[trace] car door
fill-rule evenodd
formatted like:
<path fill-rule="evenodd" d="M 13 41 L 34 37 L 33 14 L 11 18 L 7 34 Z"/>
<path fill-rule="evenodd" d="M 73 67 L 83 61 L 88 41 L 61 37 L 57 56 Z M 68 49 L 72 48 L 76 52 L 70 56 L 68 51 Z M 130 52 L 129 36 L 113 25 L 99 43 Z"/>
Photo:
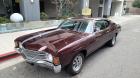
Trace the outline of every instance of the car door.
<path fill-rule="evenodd" d="M 106 28 L 104 29 L 105 35 L 104 40 L 105 38 L 105 43 L 113 38 L 115 34 L 114 31 L 115 29 L 111 22 L 108 20 L 104 20 L 106 24 L 105 23 Z"/>
<path fill-rule="evenodd" d="M 104 44 L 111 39 L 111 26 L 108 20 L 102 20 L 103 24 L 101 25 L 103 26 L 101 30 L 102 30 L 103 39 L 103 43 L 101 44 Z"/>
<path fill-rule="evenodd" d="M 109 22 L 109 28 L 108 26 L 109 30 L 109 40 L 111 40 L 116 34 L 116 24 L 110 21 L 109 20 L 110 24 Z"/>
<path fill-rule="evenodd" d="M 88 53 L 89 54 L 93 52 L 101 46 L 103 42 L 102 43 L 103 35 L 103 31 L 94 31 L 95 29 L 95 22 L 92 27 L 93 27 L 92 30 L 93 28 L 93 32 L 91 34 L 91 38 L 89 40 L 88 49 L 87 47 Z M 99 24 L 100 26 L 100 23 Z"/>
<path fill-rule="evenodd" d="M 109 34 L 109 30 L 111 30 L 107 27 L 109 27 L 107 23 L 106 25 L 106 21 L 102 20 L 99 20 L 95 22 L 95 28 L 99 28 L 99 30 L 97 30 L 93 29 L 96 30 L 92 33 L 96 35 L 93 35 L 93 42 L 91 44 L 92 46 L 90 50 L 91 50 L 90 53 L 93 52 L 105 44 L 108 40 Z"/>
<path fill-rule="evenodd" d="M 89 33 L 89 37 L 86 42 L 87 44 L 86 43 L 87 47 L 87 54 L 89 54 L 95 50 L 96 48 L 97 41 L 96 40 L 94 30 L 94 24 L 93 20 L 91 21 L 90 21 L 85 31 L 85 33 Z"/>

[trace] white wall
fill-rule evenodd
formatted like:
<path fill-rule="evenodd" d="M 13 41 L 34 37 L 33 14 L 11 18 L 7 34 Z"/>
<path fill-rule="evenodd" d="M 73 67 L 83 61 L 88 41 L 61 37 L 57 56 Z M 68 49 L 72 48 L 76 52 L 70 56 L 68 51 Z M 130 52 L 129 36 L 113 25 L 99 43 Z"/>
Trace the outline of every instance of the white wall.
<path fill-rule="evenodd" d="M 121 16 L 123 13 L 124 8 L 123 5 L 124 0 L 113 0 L 111 10 L 111 16 Z"/>
<path fill-rule="evenodd" d="M 123 13 L 123 1 L 113 1 L 112 3 L 111 12 L 111 16 L 121 16 Z"/>
<path fill-rule="evenodd" d="M 123 14 L 123 2 L 124 0 L 105 0 L 105 3 L 104 3 L 103 15 L 107 15 L 108 16 L 111 15 L 111 16 L 121 16 Z M 99 6 L 101 5 L 99 4 L 99 0 L 91 0 L 89 1 L 89 7 L 92 9 L 92 15 L 93 15 L 93 17 L 98 17 L 98 10 L 99 10 Z M 111 11 L 111 12 L 110 12 Z M 111 14 L 110 14 L 111 13 Z"/>

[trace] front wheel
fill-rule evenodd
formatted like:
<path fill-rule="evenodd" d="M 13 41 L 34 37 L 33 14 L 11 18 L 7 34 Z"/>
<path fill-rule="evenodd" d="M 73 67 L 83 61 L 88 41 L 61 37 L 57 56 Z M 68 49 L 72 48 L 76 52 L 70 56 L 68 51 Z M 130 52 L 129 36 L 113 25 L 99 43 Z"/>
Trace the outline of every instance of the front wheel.
<path fill-rule="evenodd" d="M 81 70 L 83 66 L 84 60 L 84 56 L 81 52 L 80 54 L 77 54 L 74 58 L 70 64 L 67 69 L 68 73 L 72 74 L 70 75 L 75 75 L 79 73 L 80 73 Z"/>

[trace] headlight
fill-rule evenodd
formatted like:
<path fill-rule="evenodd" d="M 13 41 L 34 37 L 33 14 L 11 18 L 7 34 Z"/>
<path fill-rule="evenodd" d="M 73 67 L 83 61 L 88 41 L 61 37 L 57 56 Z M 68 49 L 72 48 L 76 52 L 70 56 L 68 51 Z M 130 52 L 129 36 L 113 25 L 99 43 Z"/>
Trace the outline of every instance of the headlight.
<path fill-rule="evenodd" d="M 45 55 L 47 61 L 52 62 L 53 62 L 53 56 L 51 55 L 52 54 L 46 53 L 46 57 Z"/>

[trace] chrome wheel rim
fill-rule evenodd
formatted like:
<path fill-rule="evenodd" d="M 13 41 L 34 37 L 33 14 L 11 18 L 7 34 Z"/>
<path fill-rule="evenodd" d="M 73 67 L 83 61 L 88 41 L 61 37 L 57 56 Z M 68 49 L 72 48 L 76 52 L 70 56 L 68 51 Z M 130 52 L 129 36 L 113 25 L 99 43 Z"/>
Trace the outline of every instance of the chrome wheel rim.
<path fill-rule="evenodd" d="M 79 55 L 74 58 L 72 67 L 75 72 L 77 72 L 81 69 L 83 61 L 82 56 Z"/>
<path fill-rule="evenodd" d="M 113 37 L 112 42 L 113 46 L 114 45 L 116 41 L 116 37 Z"/>

